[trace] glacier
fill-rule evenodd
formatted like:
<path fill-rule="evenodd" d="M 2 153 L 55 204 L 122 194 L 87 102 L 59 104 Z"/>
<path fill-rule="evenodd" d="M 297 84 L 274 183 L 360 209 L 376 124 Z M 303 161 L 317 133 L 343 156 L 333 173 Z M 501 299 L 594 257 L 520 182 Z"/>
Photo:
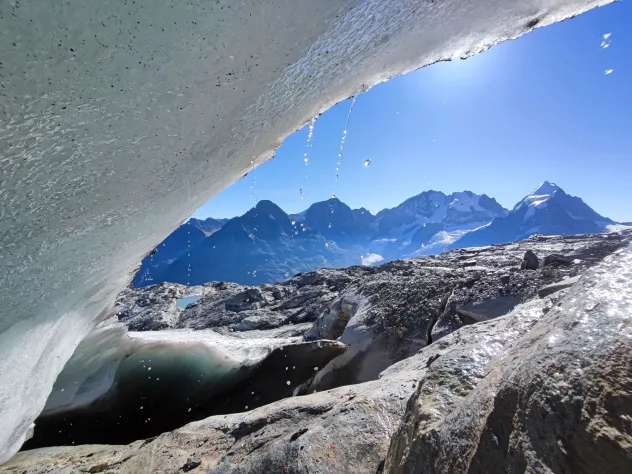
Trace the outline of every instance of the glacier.
<path fill-rule="evenodd" d="M 0 463 L 10 457 L 23 444 L 33 421 L 43 409 L 56 378 L 83 338 L 111 314 L 114 297 L 129 282 L 142 258 L 205 201 L 272 156 L 284 138 L 339 101 L 398 75 L 439 61 L 470 56 L 540 26 L 566 19 L 612 0 L 443 0 L 334 0 L 264 4 L 250 0 L 239 2 L 157 2 L 148 0 L 85 2 L 70 0 L 56 5 L 40 0 L 12 1 L 0 3 L 0 151 L 0 244 L 2 312 L 0 326 Z"/>

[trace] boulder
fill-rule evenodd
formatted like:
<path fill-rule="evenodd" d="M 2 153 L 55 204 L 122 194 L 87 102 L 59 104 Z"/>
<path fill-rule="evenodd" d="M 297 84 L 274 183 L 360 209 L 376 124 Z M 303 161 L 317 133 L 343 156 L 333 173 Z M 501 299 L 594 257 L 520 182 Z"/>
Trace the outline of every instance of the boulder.
<path fill-rule="evenodd" d="M 536 270 L 539 265 L 539 260 L 535 253 L 531 250 L 528 250 L 525 254 L 521 266 L 521 270 Z"/>
<path fill-rule="evenodd" d="M 543 263 L 544 266 L 565 266 L 572 265 L 574 258 L 569 256 L 567 256 L 560 254 L 550 254 L 545 257 Z"/>

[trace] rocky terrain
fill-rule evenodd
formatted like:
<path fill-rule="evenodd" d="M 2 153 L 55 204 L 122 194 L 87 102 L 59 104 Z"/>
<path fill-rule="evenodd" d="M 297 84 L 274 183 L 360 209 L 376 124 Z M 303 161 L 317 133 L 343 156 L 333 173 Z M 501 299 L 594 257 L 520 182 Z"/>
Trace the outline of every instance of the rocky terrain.
<path fill-rule="evenodd" d="M 458 250 L 435 256 L 390 262 L 377 267 L 355 266 L 342 269 L 325 269 L 297 275 L 281 283 L 250 287 L 233 283 L 215 282 L 192 288 L 169 283 L 141 289 L 128 288 L 119 297 L 119 319 L 131 329 L 137 331 L 171 328 L 212 329 L 224 334 L 243 334 L 253 330 L 282 329 L 285 335 L 304 335 L 306 340 L 329 339 L 337 340 L 351 346 L 344 357 L 317 373 L 309 389 L 319 390 L 373 379 L 391 364 L 414 354 L 428 344 L 465 325 L 506 314 L 517 305 L 548 291 L 547 285 L 563 285 L 622 245 L 620 234 L 615 233 L 573 237 L 535 236 L 520 243 Z M 175 298 L 196 293 L 203 297 L 182 311 L 175 306 Z M 520 270 L 525 253 L 531 251 L 536 254 L 535 269 Z"/>
<path fill-rule="evenodd" d="M 538 235 L 517 243 L 457 250 L 440 255 L 390 263 L 380 266 L 320 270 L 295 276 L 279 284 L 254 287 L 214 282 L 193 289 L 167 284 L 123 291 L 118 302 L 118 318 L 133 331 L 212 331 L 237 342 L 256 338 L 295 338 L 270 351 L 224 399 L 221 413 L 125 446 L 92 445 L 44 448 L 21 452 L 1 468 L 0 472 L 215 472 L 219 473 L 398 472 L 630 472 L 632 465 L 631 391 L 632 387 L 630 310 L 632 301 L 630 230 L 615 233 L 566 237 Z M 323 343 L 333 340 L 345 349 L 293 380 L 290 392 L 280 390 L 286 357 L 277 360 L 291 346 Z M 175 307 L 176 298 L 199 293 L 201 299 L 182 310 Z M 259 401 L 246 407 L 244 400 L 250 386 L 255 386 Z M 290 356 L 294 366 L 306 354 Z"/>

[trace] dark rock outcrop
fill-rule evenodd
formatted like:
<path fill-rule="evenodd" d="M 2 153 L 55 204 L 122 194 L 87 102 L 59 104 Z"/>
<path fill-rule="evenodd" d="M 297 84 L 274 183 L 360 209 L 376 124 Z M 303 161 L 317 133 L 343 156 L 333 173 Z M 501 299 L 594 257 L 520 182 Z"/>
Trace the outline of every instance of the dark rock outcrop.
<path fill-rule="evenodd" d="M 539 260 L 536 254 L 532 250 L 528 250 L 523 257 L 523 261 L 521 265 L 521 270 L 536 270 L 539 265 Z"/>
<path fill-rule="evenodd" d="M 567 256 L 559 254 L 552 254 L 548 255 L 544 258 L 543 265 L 546 266 L 568 266 L 573 264 L 573 256 Z"/>

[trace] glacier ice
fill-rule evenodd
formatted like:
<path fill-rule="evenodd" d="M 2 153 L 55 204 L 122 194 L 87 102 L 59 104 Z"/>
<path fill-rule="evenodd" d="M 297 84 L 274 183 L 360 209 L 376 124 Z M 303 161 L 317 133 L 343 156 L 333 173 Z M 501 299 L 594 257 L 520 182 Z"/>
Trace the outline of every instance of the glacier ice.
<path fill-rule="evenodd" d="M 270 158 L 285 137 L 334 104 L 389 78 L 438 61 L 467 56 L 540 26 L 564 19 L 612 0 L 387 0 L 329 0 L 314 2 L 157 2 L 148 0 L 53 3 L 35 0 L 0 3 L 0 60 L 2 71 L 0 94 L 0 259 L 1 263 L 0 380 L 0 462 L 19 449 L 35 417 L 42 410 L 55 379 L 84 336 L 110 314 L 112 301 L 130 279 L 141 258 L 205 201 L 242 176 L 253 165 Z"/>
<path fill-rule="evenodd" d="M 187 422 L 209 414 L 209 410 L 216 409 L 217 397 L 223 394 L 228 397 L 231 389 L 253 375 L 255 368 L 276 349 L 284 350 L 304 341 L 299 337 L 280 337 L 272 331 L 263 331 L 250 337 L 223 335 L 211 330 L 167 330 L 151 332 L 129 332 L 120 322 L 101 326 L 91 332 L 80 344 L 57 378 L 42 414 L 36 421 L 35 436 L 27 445 L 29 449 L 54 443 L 58 444 L 81 443 L 98 441 L 128 442 L 178 427 Z"/>

